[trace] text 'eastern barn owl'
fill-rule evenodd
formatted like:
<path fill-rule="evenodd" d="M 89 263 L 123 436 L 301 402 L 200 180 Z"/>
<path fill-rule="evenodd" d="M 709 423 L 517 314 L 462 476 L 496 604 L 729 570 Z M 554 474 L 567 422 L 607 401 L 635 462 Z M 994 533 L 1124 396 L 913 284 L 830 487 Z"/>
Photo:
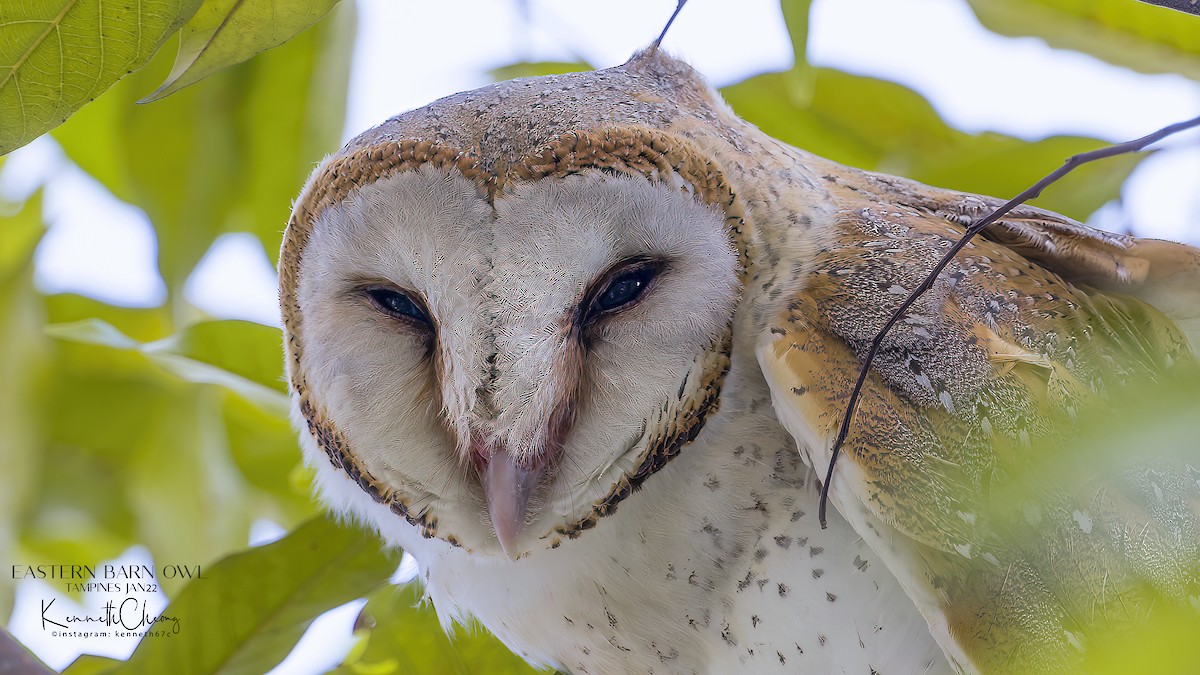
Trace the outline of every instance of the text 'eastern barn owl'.
<path fill-rule="evenodd" d="M 318 167 L 295 206 L 281 255 L 281 295 L 294 414 L 325 502 L 372 525 L 416 558 L 425 590 L 445 622 L 475 617 L 528 661 L 570 672 L 841 672 L 1048 671 L 1073 668 L 1087 649 L 1078 597 L 1119 598 L 1131 622 L 1147 601 L 1143 585 L 1183 606 L 1200 605 L 1200 489 L 1195 458 L 1157 458 L 1082 485 L 1065 485 L 1036 504 L 1013 505 L 1045 539 L 1011 538 L 982 501 L 1078 410 L 1131 378 L 1159 378 L 1194 361 L 1200 344 L 1200 251 L 1183 245 L 1107 234 L 1033 207 L 1019 207 L 967 248 L 884 343 L 832 485 L 829 529 L 816 522 L 818 479 L 864 350 L 884 320 L 991 200 L 841 166 L 776 141 L 737 117 L 693 69 L 652 48 L 609 70 L 509 81 L 443 99 L 363 133 Z"/>

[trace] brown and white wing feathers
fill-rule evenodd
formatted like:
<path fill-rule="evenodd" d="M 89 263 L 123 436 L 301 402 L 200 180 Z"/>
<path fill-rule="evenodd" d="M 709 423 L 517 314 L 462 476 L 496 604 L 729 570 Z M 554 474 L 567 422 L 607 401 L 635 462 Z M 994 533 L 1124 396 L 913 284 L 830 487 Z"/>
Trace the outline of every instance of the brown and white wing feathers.
<path fill-rule="evenodd" d="M 1034 468 L 1069 430 L 1074 415 L 1131 382 L 1164 377 L 1175 364 L 1194 359 L 1196 308 L 1174 297 L 1200 293 L 1200 251 L 1189 247 L 1102 233 L 1039 209 L 1021 208 L 970 244 L 887 337 L 873 367 L 831 484 L 831 502 L 881 555 L 922 610 L 947 654 L 966 669 L 1044 671 L 1075 667 L 1100 596 L 1121 602 L 1110 623 L 1135 620 L 1154 600 L 1137 586 L 1150 573 L 1149 554 L 1174 560 L 1188 587 L 1164 580 L 1157 589 L 1184 603 L 1200 589 L 1200 485 L 1177 476 L 1200 465 L 1158 466 L 1153 462 L 1016 495 L 1003 509 L 995 506 L 1010 481 Z M 802 290 L 785 299 L 762 333 L 757 352 L 781 420 L 797 439 L 807 460 L 822 473 L 862 358 L 876 332 L 988 201 L 888 177 L 849 173 L 831 189 L 841 203 L 825 248 L 818 253 Z M 1023 521 L 1037 537 L 1013 536 L 1012 520 Z M 1139 298 L 1161 301 L 1180 323 Z M 1144 506 L 1158 498 L 1162 510 Z"/>

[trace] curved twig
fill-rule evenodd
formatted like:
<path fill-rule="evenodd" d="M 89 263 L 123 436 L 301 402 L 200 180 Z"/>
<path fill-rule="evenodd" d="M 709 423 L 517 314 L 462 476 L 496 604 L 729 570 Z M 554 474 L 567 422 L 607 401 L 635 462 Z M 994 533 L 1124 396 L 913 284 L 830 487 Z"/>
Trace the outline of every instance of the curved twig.
<path fill-rule="evenodd" d="M 961 237 L 892 314 L 873 340 L 864 360 L 850 397 L 835 441 L 821 493 L 818 512 L 819 521 L 823 529 L 827 527 L 826 512 L 829 491 L 835 465 L 842 445 L 848 435 L 855 410 L 871 366 L 887 333 L 902 318 L 921 295 L 931 288 L 936 279 L 957 253 L 963 249 L 976 235 L 1018 206 L 1040 195 L 1043 190 L 1081 165 L 1101 159 L 1139 151 L 1156 142 L 1181 131 L 1200 126 L 1200 116 L 1193 119 L 1171 125 L 1138 139 L 1102 148 L 1070 157 L 1057 169 L 1000 207 L 973 222 Z"/>

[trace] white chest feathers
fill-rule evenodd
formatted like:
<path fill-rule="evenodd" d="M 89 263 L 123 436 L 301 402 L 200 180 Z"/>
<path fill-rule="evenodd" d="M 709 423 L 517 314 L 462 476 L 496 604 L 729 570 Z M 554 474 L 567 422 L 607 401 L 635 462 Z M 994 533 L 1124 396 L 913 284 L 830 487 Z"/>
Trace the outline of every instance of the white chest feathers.
<path fill-rule="evenodd" d="M 420 564 L 426 589 L 444 621 L 477 618 L 527 660 L 572 673 L 729 673 L 733 672 L 896 673 L 946 672 L 950 669 L 924 621 L 893 576 L 843 519 L 832 513 L 828 529 L 822 531 L 816 519 L 817 480 L 801 462 L 793 443 L 771 419 L 744 412 L 711 420 L 716 433 L 706 434 L 652 479 L 653 489 L 642 489 L 585 534 L 554 549 L 536 551 L 514 562 L 500 557 L 472 555 L 437 540 L 401 537 Z"/>

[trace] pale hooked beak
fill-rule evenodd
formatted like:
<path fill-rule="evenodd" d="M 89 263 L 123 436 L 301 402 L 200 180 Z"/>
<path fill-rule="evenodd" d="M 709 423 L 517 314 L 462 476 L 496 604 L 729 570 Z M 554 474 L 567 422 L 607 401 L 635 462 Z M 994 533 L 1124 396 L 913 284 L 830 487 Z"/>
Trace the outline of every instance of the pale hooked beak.
<path fill-rule="evenodd" d="M 503 551 L 508 558 L 515 561 L 519 555 L 518 540 L 525 527 L 529 501 L 531 495 L 544 472 L 542 468 L 527 469 L 519 465 L 509 452 L 504 447 L 496 447 L 491 454 L 483 471 L 483 484 L 492 526 Z"/>

